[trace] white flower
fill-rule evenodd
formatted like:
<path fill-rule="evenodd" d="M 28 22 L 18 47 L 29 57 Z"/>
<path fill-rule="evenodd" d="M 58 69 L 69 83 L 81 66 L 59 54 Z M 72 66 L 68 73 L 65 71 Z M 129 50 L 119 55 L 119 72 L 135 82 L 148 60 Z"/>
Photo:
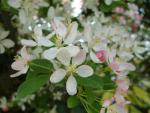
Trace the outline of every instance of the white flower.
<path fill-rule="evenodd" d="M 77 23 L 73 23 L 69 26 L 71 26 L 71 28 L 67 28 L 60 20 L 59 22 L 59 19 L 54 18 L 52 22 L 52 25 L 55 32 L 55 33 L 59 36 L 55 37 L 55 43 L 52 44 L 54 44 L 53 47 L 49 48 L 49 49 L 44 51 L 43 53 L 43 57 L 49 60 L 51 60 L 55 58 L 57 53 L 58 53 L 60 49 L 66 45 L 69 45 L 65 47 L 68 49 L 67 50 L 70 52 L 71 56 L 71 57 L 77 55 L 78 51 L 79 53 L 79 48 L 78 46 L 74 46 L 73 43 L 74 43 L 77 36 L 77 27 L 78 27 Z M 67 32 L 67 29 L 69 29 L 69 32 Z"/>
<path fill-rule="evenodd" d="M 75 95 L 77 92 L 77 84 L 76 80 L 74 76 L 76 74 L 82 77 L 88 77 L 92 75 L 93 75 L 93 70 L 90 66 L 86 65 L 80 65 L 85 61 L 86 57 L 86 54 L 84 50 L 80 50 L 80 52 L 74 57 L 71 57 L 71 55 L 69 51 L 65 48 L 62 48 L 59 52 L 58 54 L 57 52 L 57 58 L 65 67 L 65 69 L 62 68 L 56 69 L 56 71 L 51 75 L 50 80 L 52 83 L 57 83 L 61 81 L 66 75 L 69 76 L 66 84 L 66 89 L 69 95 Z M 72 60 L 70 59 L 72 58 Z"/>
<path fill-rule="evenodd" d="M 0 54 L 5 52 L 5 48 L 10 48 L 14 46 L 14 42 L 12 40 L 8 39 L 6 39 L 7 35 L 8 37 L 9 31 L 4 31 L 0 26 Z"/>
<path fill-rule="evenodd" d="M 78 33 L 77 27 L 78 29 L 78 24 L 75 22 L 69 23 L 68 26 L 67 26 L 61 22 L 58 18 L 54 18 L 52 22 L 51 21 L 52 27 L 54 30 L 57 36 L 58 35 L 61 39 L 62 37 L 62 41 L 64 41 L 64 44 L 70 44 L 74 43 Z"/>
<path fill-rule="evenodd" d="M 14 62 L 13 62 L 11 66 L 12 68 L 13 69 L 19 72 L 16 73 L 11 75 L 9 76 L 11 77 L 17 77 L 21 75 L 21 74 L 25 74 L 27 72 L 28 68 L 29 68 L 28 63 L 31 59 L 31 57 L 27 52 L 26 47 L 23 47 L 21 50 L 21 57 L 20 57 Z"/>
<path fill-rule="evenodd" d="M 34 29 L 34 37 L 33 35 L 34 39 L 35 40 L 31 40 L 23 39 L 21 41 L 22 45 L 32 47 L 39 46 L 50 47 L 54 45 L 53 42 L 52 42 L 47 38 L 49 38 L 49 34 L 47 37 L 43 36 L 42 29 L 40 27 L 36 26 Z"/>

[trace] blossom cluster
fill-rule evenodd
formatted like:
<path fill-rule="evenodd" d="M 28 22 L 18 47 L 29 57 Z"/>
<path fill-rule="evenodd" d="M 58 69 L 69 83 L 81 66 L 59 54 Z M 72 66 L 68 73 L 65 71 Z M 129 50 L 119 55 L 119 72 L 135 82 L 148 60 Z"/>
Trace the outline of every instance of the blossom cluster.
<path fill-rule="evenodd" d="M 44 19 L 42 18 L 43 23 L 32 26 L 32 23 L 34 23 L 34 19 L 38 21 L 37 14 L 37 10 L 40 7 L 48 7 L 48 4 L 41 0 L 35 0 L 31 3 L 29 0 L 13 2 L 12 0 L 9 0 L 9 3 L 12 7 L 17 8 L 21 8 L 21 10 L 19 9 L 19 19 L 21 24 L 19 25 L 27 29 L 31 32 L 25 32 L 29 34 L 27 38 L 21 38 L 21 43 L 23 47 L 20 52 L 20 55 L 12 65 L 12 69 L 13 69 L 19 72 L 11 75 L 11 77 L 17 77 L 28 72 L 30 62 L 34 59 L 46 59 L 50 61 L 53 65 L 54 69 L 50 77 L 50 82 L 55 84 L 61 82 L 64 78 L 66 81 L 66 89 L 68 94 L 72 96 L 78 94 L 78 84 L 75 76 L 79 76 L 83 78 L 94 76 L 96 72 L 91 65 L 87 64 L 87 62 L 91 62 L 100 66 L 105 65 L 112 70 L 112 72 L 116 74 L 116 76 L 114 80 L 117 86 L 116 91 L 113 97 L 109 99 L 104 101 L 103 107 L 100 112 L 105 113 L 105 108 L 109 108 L 113 104 L 117 113 L 127 113 L 125 105 L 130 103 L 124 99 L 126 98 L 122 95 L 126 94 L 129 87 L 129 82 L 127 76 L 129 72 L 135 70 L 135 66 L 130 62 L 135 56 L 142 57 L 141 54 L 145 52 L 145 49 L 141 45 L 141 43 L 138 39 L 136 33 L 132 33 L 132 28 L 129 26 L 125 26 L 127 19 L 123 17 L 126 16 L 132 17 L 136 24 L 140 24 L 142 18 L 138 12 L 138 7 L 132 4 L 128 4 L 129 10 L 125 11 L 122 7 L 117 7 L 115 10 L 116 13 L 124 13 L 124 16 L 119 17 L 124 24 L 120 23 L 116 21 L 113 21 L 112 17 L 106 17 L 103 13 L 98 11 L 97 9 L 93 9 L 95 12 L 94 16 L 87 16 L 87 17 L 82 14 L 79 17 L 78 14 L 74 14 L 71 16 L 77 17 L 78 21 L 72 20 L 70 16 L 66 17 L 64 16 L 67 12 L 62 15 L 59 13 L 61 12 L 59 6 L 57 10 L 57 8 L 50 7 L 48 11 L 47 18 Z M 91 6 L 86 1 L 84 5 L 82 0 L 79 0 L 76 4 L 75 0 L 71 5 L 75 12 L 75 8 L 80 14 L 82 11 L 82 7 L 85 11 L 87 7 Z M 68 0 L 63 0 L 64 7 L 69 4 Z M 105 0 L 106 4 L 110 5 L 111 1 Z M 28 10 L 32 5 L 32 13 Z M 47 28 L 42 26 L 46 24 Z M 20 27 L 19 30 L 23 30 Z M 46 29 L 47 33 L 44 32 Z M 93 3 L 97 4 L 96 2 Z"/>

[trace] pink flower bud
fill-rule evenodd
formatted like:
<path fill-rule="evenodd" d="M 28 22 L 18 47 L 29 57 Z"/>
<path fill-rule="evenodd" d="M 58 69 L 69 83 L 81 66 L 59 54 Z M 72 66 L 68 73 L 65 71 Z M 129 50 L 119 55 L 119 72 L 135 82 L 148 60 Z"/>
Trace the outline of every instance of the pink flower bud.
<path fill-rule="evenodd" d="M 107 51 L 103 50 L 102 50 L 98 52 L 97 51 L 96 55 L 98 59 L 100 59 L 101 62 L 106 62 L 106 57 Z"/>

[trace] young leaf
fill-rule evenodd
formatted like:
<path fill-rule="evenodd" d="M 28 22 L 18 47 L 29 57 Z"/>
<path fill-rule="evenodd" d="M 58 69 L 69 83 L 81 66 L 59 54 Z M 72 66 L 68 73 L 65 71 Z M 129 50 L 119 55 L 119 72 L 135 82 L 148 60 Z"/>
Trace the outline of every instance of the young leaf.
<path fill-rule="evenodd" d="M 48 74 L 46 75 L 39 75 L 35 77 L 34 77 L 31 79 L 29 79 L 22 83 L 19 87 L 17 91 L 17 97 L 15 98 L 19 99 L 23 98 L 27 96 L 40 89 L 40 87 L 41 87 L 45 84 L 46 84 L 49 79 L 49 75 Z"/>
<path fill-rule="evenodd" d="M 80 102 L 79 99 L 75 96 L 70 96 L 67 101 L 67 104 L 68 108 L 73 108 L 77 106 L 77 104 L 78 106 Z"/>
<path fill-rule="evenodd" d="M 79 85 L 92 88 L 98 89 L 102 89 L 103 85 L 103 83 L 100 77 L 96 75 L 93 75 L 93 76 L 85 78 L 84 78 L 77 76 L 76 75 L 76 79 Z"/>
<path fill-rule="evenodd" d="M 45 59 L 38 59 L 34 60 L 30 62 L 30 66 L 31 70 L 36 71 L 38 73 L 49 73 L 52 69 L 52 65 L 50 61 Z"/>

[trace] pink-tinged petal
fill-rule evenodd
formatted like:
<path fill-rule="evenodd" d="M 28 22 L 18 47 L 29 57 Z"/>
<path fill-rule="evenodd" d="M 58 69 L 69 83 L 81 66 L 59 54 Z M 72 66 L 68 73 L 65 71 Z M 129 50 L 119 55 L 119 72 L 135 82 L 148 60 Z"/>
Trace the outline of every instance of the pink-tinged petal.
<path fill-rule="evenodd" d="M 128 90 L 129 86 L 128 82 L 125 80 L 117 80 L 116 82 L 118 87 L 117 90 L 119 90 L 120 93 L 126 92 Z"/>
<path fill-rule="evenodd" d="M 68 66 L 69 65 L 71 60 L 71 56 L 69 52 L 66 48 L 60 48 L 56 56 L 57 56 L 57 58 L 63 65 Z"/>
<path fill-rule="evenodd" d="M 64 38 L 65 37 L 67 33 L 67 29 L 65 25 L 57 18 L 54 18 L 52 22 L 51 21 L 52 27 L 56 33 L 58 35 Z"/>
<path fill-rule="evenodd" d="M 119 70 L 122 71 L 134 71 L 136 69 L 134 65 L 130 63 L 121 63 L 119 66 Z"/>
<path fill-rule="evenodd" d="M 31 56 L 29 55 L 25 46 L 21 49 L 21 57 L 23 58 L 22 61 L 23 62 L 27 63 L 30 59 L 31 61 Z"/>
<path fill-rule="evenodd" d="M 114 101 L 114 98 L 113 97 L 109 99 L 104 101 L 103 106 L 103 107 L 107 107 L 106 108 L 111 105 Z"/>
<path fill-rule="evenodd" d="M 76 65 L 80 65 L 81 64 L 85 61 L 86 57 L 86 53 L 82 48 L 78 54 L 76 54 L 78 55 L 72 58 L 72 63 Z"/>
<path fill-rule="evenodd" d="M 76 70 L 78 75 L 82 77 L 88 77 L 93 75 L 93 70 L 90 66 L 86 65 L 81 65 L 83 66 L 79 66 Z"/>
<path fill-rule="evenodd" d="M 24 69 L 24 68 L 26 64 L 26 63 L 23 59 L 19 59 L 21 60 L 18 60 L 12 63 L 11 68 L 12 66 L 12 69 L 19 71 Z"/>
<path fill-rule="evenodd" d="M 37 44 L 35 41 L 31 40 L 22 39 L 21 42 L 22 45 L 24 46 L 35 47 Z"/>
<path fill-rule="evenodd" d="M 64 69 L 58 69 L 54 72 L 53 73 L 50 78 L 50 81 L 53 83 L 57 83 L 61 81 L 62 79 L 63 81 L 64 76 L 65 78 L 66 72 Z"/>
<path fill-rule="evenodd" d="M 118 113 L 128 113 L 127 108 L 126 110 L 125 105 L 120 105 L 116 104 L 116 108 Z"/>
<path fill-rule="evenodd" d="M 55 58 L 57 54 L 58 50 L 58 48 L 51 48 L 49 49 L 44 51 L 43 53 L 43 57 L 46 59 L 51 60 Z"/>
<path fill-rule="evenodd" d="M 70 75 L 66 83 L 66 89 L 69 95 L 75 95 L 77 92 L 77 83 L 75 78 L 71 75 L 71 77 Z"/>
<path fill-rule="evenodd" d="M 80 48 L 78 46 L 70 45 L 72 46 L 67 46 L 66 48 L 70 53 L 71 57 L 73 57 L 77 56 L 80 51 Z"/>
<path fill-rule="evenodd" d="M 14 74 L 10 75 L 10 77 L 13 77 L 11 78 L 16 77 L 17 77 L 23 74 L 27 73 L 28 69 L 28 66 L 25 66 L 23 69 Z"/>
<path fill-rule="evenodd" d="M 114 71 L 116 72 L 120 72 L 118 63 L 114 60 L 113 61 L 109 63 L 110 68 Z"/>
<path fill-rule="evenodd" d="M 71 31 L 70 32 L 66 39 L 64 40 L 64 44 L 72 44 L 75 40 L 77 36 L 77 34 L 78 30 L 77 32 L 78 25 L 75 21 L 74 23 L 73 21 Z"/>

